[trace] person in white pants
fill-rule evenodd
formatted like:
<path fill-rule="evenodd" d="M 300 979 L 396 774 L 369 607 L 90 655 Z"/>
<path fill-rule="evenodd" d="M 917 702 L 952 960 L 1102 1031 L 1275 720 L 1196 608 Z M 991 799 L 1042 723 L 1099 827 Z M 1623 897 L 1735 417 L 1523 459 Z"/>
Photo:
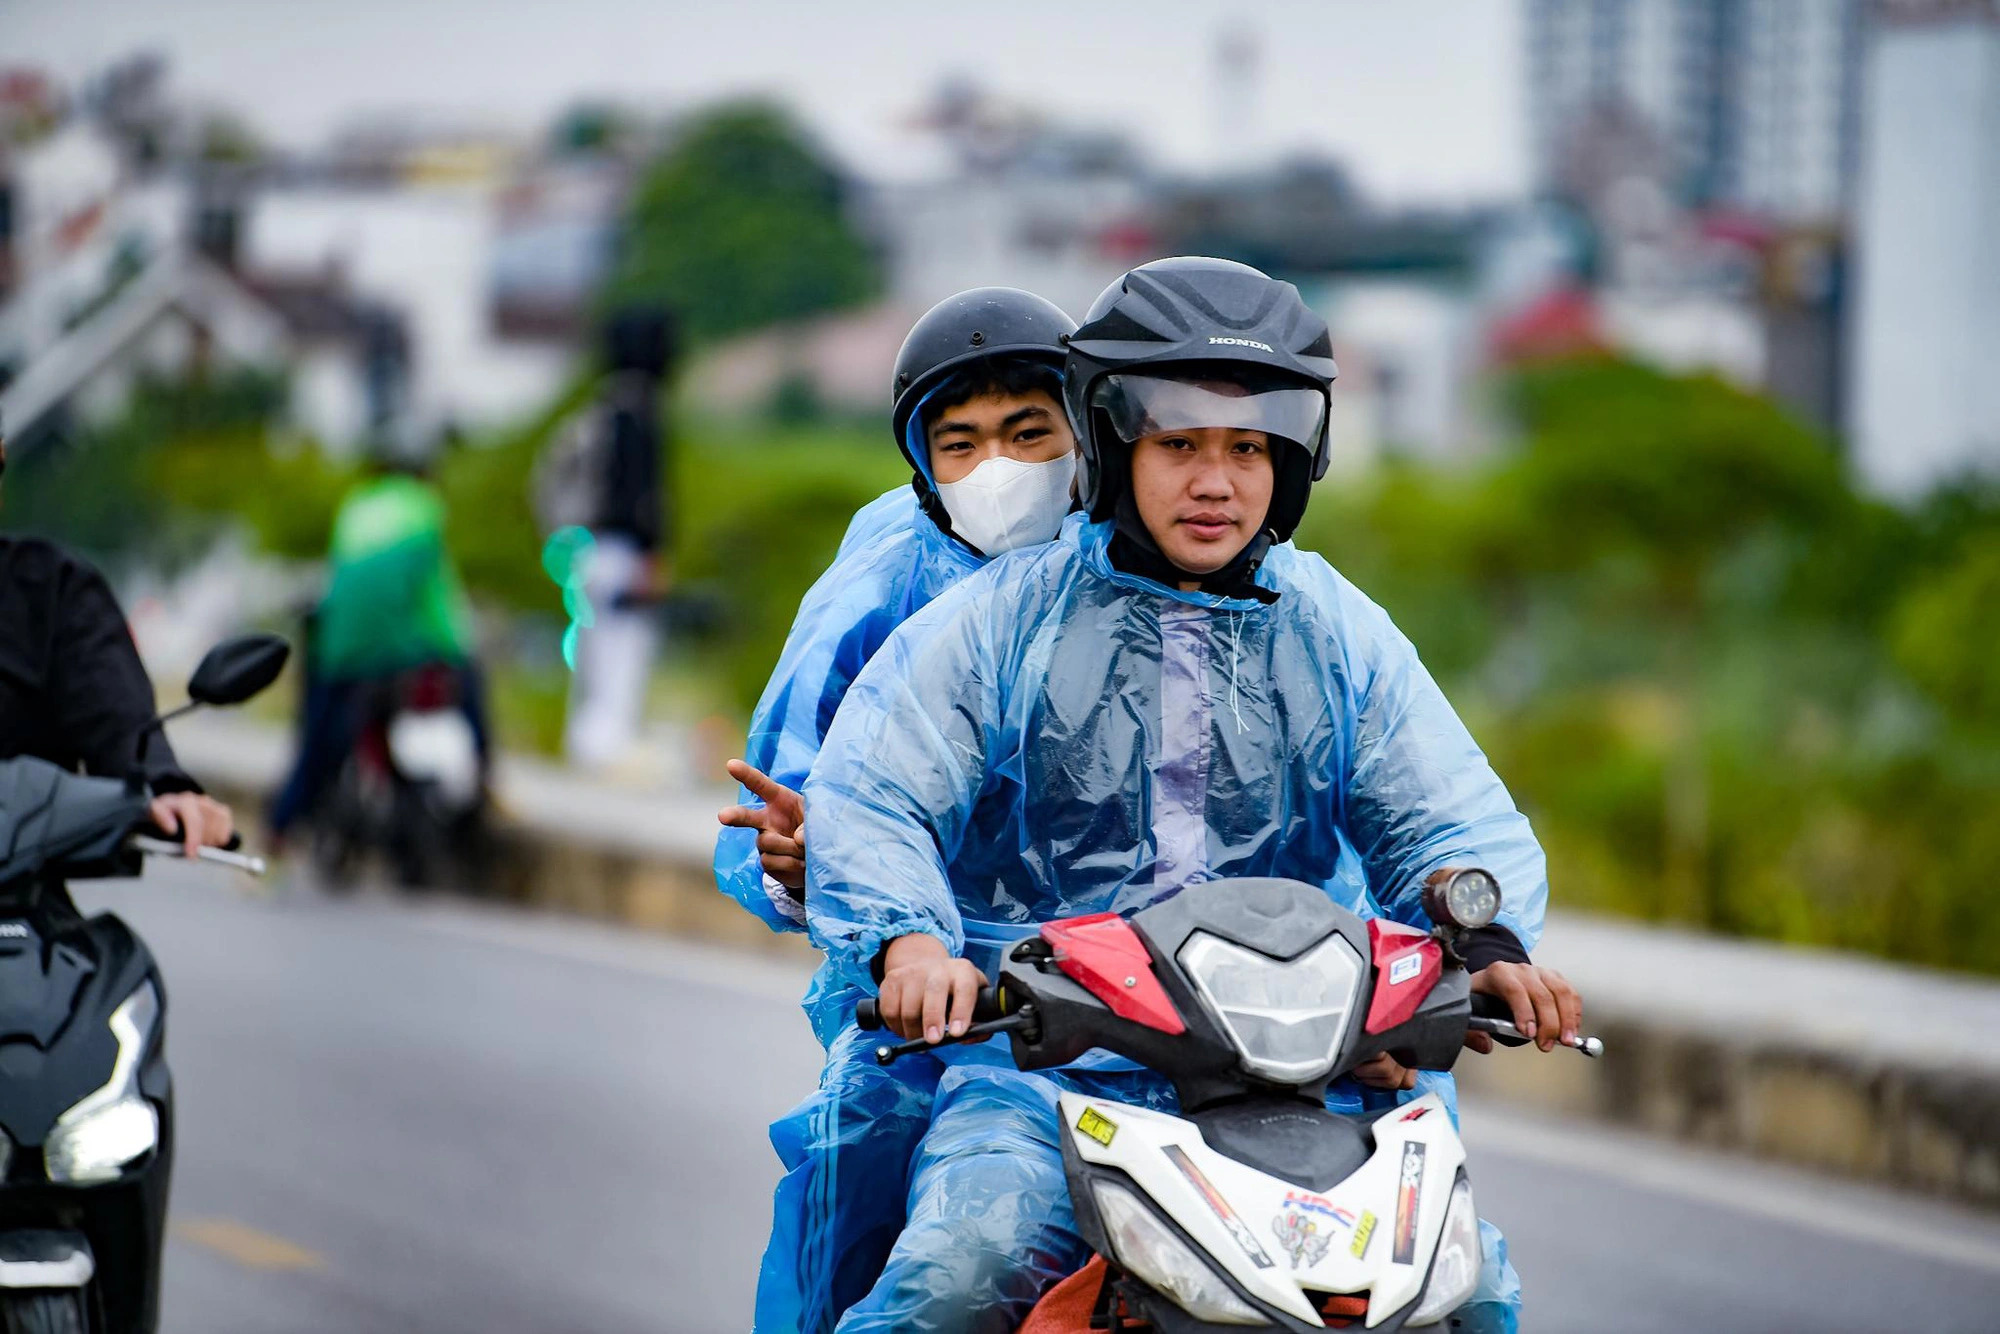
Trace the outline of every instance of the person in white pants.
<path fill-rule="evenodd" d="M 668 475 L 660 415 L 661 398 L 673 351 L 672 321 L 663 309 L 636 306 L 613 315 L 605 330 L 608 377 L 598 400 L 554 448 L 546 464 L 538 505 L 550 530 L 586 528 L 591 538 L 579 553 L 581 584 L 589 609 L 572 608 L 578 626 L 564 748 L 573 765 L 600 768 L 617 765 L 638 741 L 651 663 L 658 644 L 657 602 L 663 590 L 668 545 Z"/>
<path fill-rule="evenodd" d="M 608 532 L 597 537 L 588 554 L 583 586 L 590 608 L 590 622 L 579 630 L 564 741 L 565 753 L 574 765 L 604 769 L 620 760 L 638 737 L 652 661 L 659 642 L 657 611 L 650 599 L 653 561 L 630 536 Z"/>

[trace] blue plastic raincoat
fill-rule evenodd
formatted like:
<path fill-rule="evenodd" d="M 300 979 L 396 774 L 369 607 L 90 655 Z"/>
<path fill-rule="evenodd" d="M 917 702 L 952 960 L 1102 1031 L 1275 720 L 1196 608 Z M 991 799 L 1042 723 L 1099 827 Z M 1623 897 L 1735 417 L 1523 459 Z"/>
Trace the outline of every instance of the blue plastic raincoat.
<path fill-rule="evenodd" d="M 787 1170 L 774 1195 L 773 1231 L 760 1274 L 755 1327 L 762 1332 L 830 1329 L 837 1314 L 871 1287 L 903 1223 L 903 1179 L 929 1121 L 938 1067 L 914 1060 L 888 1070 L 876 1066 L 853 1040 L 828 1063 L 840 1073 L 771 1126 L 772 1142 Z M 986 563 L 921 513 L 909 486 L 882 495 L 855 514 L 833 564 L 804 598 L 783 652 L 752 718 L 745 759 L 788 786 L 800 789 L 849 685 L 894 629 L 942 592 Z M 804 912 L 760 869 L 754 831 L 724 828 L 718 838 L 714 867 L 719 887 L 775 930 L 804 930 Z"/>
<path fill-rule="evenodd" d="M 772 1125 L 770 1137 L 787 1170 L 774 1195 L 773 1229 L 760 1274 L 755 1328 L 764 1331 L 822 1330 L 872 1285 L 904 1221 L 903 1180 L 929 1120 L 937 1073 L 918 1061 L 885 1071 L 852 1044 L 832 1057 L 822 1087 Z M 752 718 L 746 760 L 789 787 L 800 788 L 848 685 L 896 626 L 986 562 L 923 515 L 911 486 L 888 491 L 856 512 L 830 568 L 806 595 L 778 663 Z M 719 887 L 775 930 L 804 930 L 803 911 L 760 867 L 753 830 L 722 829 L 714 866 Z M 911 418 L 911 453 L 924 461 L 922 403 Z M 838 1032 L 838 1024 L 815 1025 L 824 1042 Z"/>
<path fill-rule="evenodd" d="M 788 787 L 800 789 L 849 685 L 893 630 L 944 590 L 981 567 L 985 560 L 948 536 L 918 510 L 913 493 L 906 487 L 878 498 L 856 514 L 834 562 L 805 595 L 778 662 L 753 714 L 744 759 Z M 803 912 L 761 871 L 754 830 L 724 828 L 717 838 L 714 865 L 718 886 L 774 930 L 804 930 Z M 738 798 L 747 804 L 755 800 L 745 788 Z"/>
<path fill-rule="evenodd" d="M 1278 546 L 1257 578 L 1281 595 L 1274 605 L 1177 591 L 1112 568 L 1109 525 L 1072 520 L 1055 544 L 999 558 L 904 625 L 855 681 L 807 782 L 809 900 L 813 937 L 829 954 L 813 1003 L 823 1037 L 874 987 L 870 967 L 885 942 L 914 931 L 932 934 L 992 975 L 1004 945 L 1056 916 L 1139 908 L 1191 882 L 1226 876 L 1283 876 L 1317 884 L 1352 910 L 1421 923 L 1421 882 L 1441 865 L 1483 864 L 1503 885 L 1501 921 L 1530 949 L 1539 937 L 1546 892 L 1544 857 L 1527 824 L 1406 640 L 1383 612 L 1315 555 Z M 907 1222 L 878 1283 L 841 1320 L 841 1330 L 959 1328 L 968 1310 L 987 1310 L 996 1328 L 1012 1328 L 1036 1293 L 1081 1261 L 1048 1109 L 1056 1086 L 1114 1087 L 1127 1102 L 1171 1104 L 1164 1080 L 1099 1052 L 1047 1076 L 1014 1071 L 1001 1044 L 944 1049 L 925 1059 L 934 1099 L 930 1126 L 908 1177 Z M 1508 1327 L 1519 1289 L 1491 1232 L 1487 1280 L 1475 1304 L 1488 1327 Z M 822 1088 L 844 1092 L 846 1036 L 835 1038 Z M 1328 1105 L 1353 1111 L 1369 1099 L 1338 1084 Z"/>
<path fill-rule="evenodd" d="M 928 522 L 920 512 L 914 490 L 909 485 L 902 485 L 884 493 L 857 510 L 844 534 L 834 560 L 839 560 L 885 533 L 906 528 L 917 522 Z"/>

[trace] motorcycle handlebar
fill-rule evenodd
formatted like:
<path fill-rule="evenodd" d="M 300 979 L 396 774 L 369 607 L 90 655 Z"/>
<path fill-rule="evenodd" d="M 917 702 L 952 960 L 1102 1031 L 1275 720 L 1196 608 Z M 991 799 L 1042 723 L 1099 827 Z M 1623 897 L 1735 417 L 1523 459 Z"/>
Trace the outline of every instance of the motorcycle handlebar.
<path fill-rule="evenodd" d="M 1509 1046 L 1522 1046 L 1532 1041 L 1517 1029 L 1512 1021 L 1512 1008 L 1500 997 L 1485 993 L 1475 993 L 1470 997 L 1472 1017 L 1468 1025 L 1469 1030 L 1487 1033 L 1500 1043 Z M 1564 1043 L 1585 1056 L 1595 1058 L 1603 1055 L 1604 1045 L 1599 1038 L 1580 1035 L 1574 1043 Z"/>
<path fill-rule="evenodd" d="M 258 876 L 266 874 L 267 864 L 263 858 L 240 853 L 229 848 L 217 848 L 204 846 L 197 848 L 196 856 L 200 860 L 217 864 Z M 180 843 L 137 834 L 131 840 L 132 846 L 143 855 L 168 858 L 184 858 L 184 846 Z M 240 840 L 234 840 L 235 846 L 240 847 Z"/>
<path fill-rule="evenodd" d="M 985 1023 L 1006 1017 L 1012 1010 L 1007 1006 L 1001 989 L 993 987 L 981 987 L 977 993 L 971 1017 L 972 1023 Z M 855 1012 L 855 1022 L 863 1031 L 877 1031 L 884 1027 L 877 998 L 869 997 L 858 1002 Z"/>

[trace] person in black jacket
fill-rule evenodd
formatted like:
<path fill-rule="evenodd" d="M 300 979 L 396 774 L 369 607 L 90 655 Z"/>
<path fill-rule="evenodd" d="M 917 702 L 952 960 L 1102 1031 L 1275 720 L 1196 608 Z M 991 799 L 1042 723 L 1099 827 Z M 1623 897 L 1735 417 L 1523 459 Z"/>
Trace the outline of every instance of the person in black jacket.
<path fill-rule="evenodd" d="M 155 795 L 150 811 L 156 825 L 181 839 L 189 856 L 201 845 L 222 846 L 234 834 L 231 808 L 209 797 L 179 765 L 162 730 L 146 727 L 157 713 L 153 690 L 118 604 L 103 576 L 91 565 L 49 541 L 0 534 L 0 759 L 26 755 L 101 776 L 139 775 Z M 0 470 L 4 470 L 5 446 L 0 442 Z"/>

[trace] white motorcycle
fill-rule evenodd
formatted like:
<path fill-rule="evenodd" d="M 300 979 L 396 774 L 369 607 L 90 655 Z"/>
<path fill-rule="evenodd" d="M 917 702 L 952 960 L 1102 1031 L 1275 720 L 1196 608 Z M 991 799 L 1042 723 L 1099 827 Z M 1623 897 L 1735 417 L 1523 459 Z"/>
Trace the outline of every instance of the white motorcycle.
<path fill-rule="evenodd" d="M 1471 1029 L 1514 1045 L 1525 1040 L 1487 996 L 1472 997 L 1457 943 L 1462 933 L 1491 923 L 1501 900 L 1494 877 L 1476 868 L 1434 878 L 1424 897 L 1434 931 L 1360 918 L 1300 881 L 1245 878 L 1204 883 L 1126 918 L 1106 913 L 1048 923 L 1009 950 L 999 986 L 984 993 L 964 1042 L 1006 1033 L 1020 1069 L 1052 1069 L 1098 1047 L 1152 1067 L 1174 1083 L 1180 1117 L 1068 1092 L 1060 1095 L 1065 1165 L 1079 1230 L 1105 1263 L 1089 1329 L 1178 1334 L 1248 1326 L 1298 1331 L 1353 1327 L 1387 1331 L 1440 1324 L 1472 1295 L 1483 1265 L 1464 1148 L 1440 1098 L 1430 1094 L 1369 1118 L 1341 1116 L 1323 1106 L 1328 1082 L 1382 1052 L 1415 1069 L 1449 1070 Z M 915 1041 L 877 1049 L 881 1063 L 931 1046 Z M 873 1001 L 862 1002 L 856 1017 L 865 1028 L 880 1022 Z M 1575 1044 L 1592 1057 L 1603 1050 L 1594 1037 Z"/>

